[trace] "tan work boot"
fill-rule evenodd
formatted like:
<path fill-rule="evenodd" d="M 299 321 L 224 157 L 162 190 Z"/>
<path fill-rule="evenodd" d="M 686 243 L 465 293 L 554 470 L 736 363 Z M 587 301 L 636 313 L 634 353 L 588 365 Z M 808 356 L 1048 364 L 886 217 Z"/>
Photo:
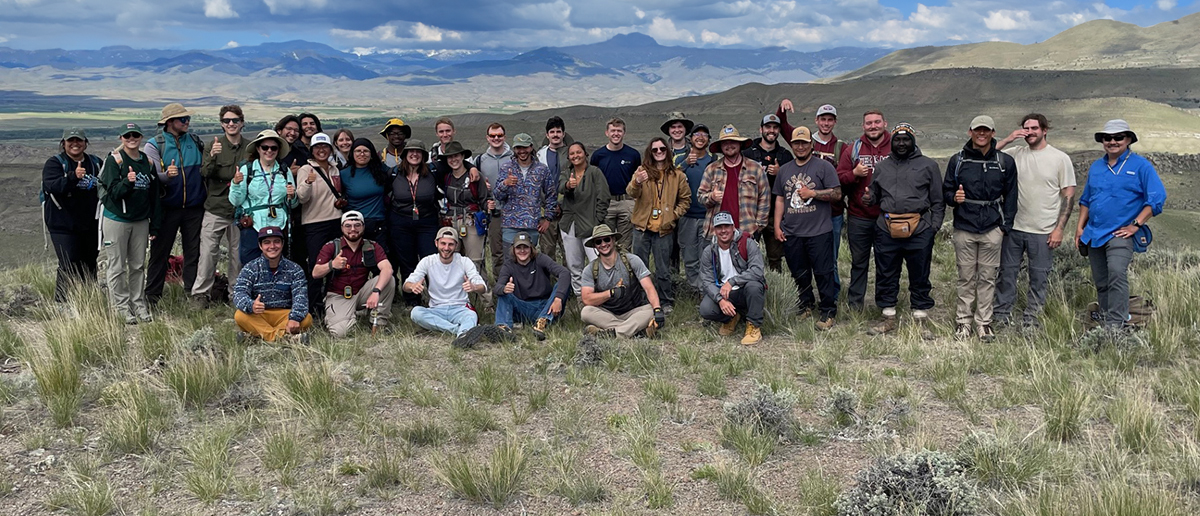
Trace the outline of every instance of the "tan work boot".
<path fill-rule="evenodd" d="M 895 316 L 884 316 L 882 320 L 868 330 L 868 335 L 879 335 L 894 332 L 897 328 L 897 321 Z"/>
<path fill-rule="evenodd" d="M 748 322 L 747 321 L 745 335 L 741 341 L 741 344 L 748 346 L 758 344 L 762 339 L 761 329 L 752 323 Z"/>
<path fill-rule="evenodd" d="M 549 325 L 549 320 L 543 317 L 537 319 L 534 326 L 533 331 L 538 341 L 542 341 L 546 339 L 546 331 Z"/>
<path fill-rule="evenodd" d="M 646 338 L 651 339 L 655 337 L 658 328 L 657 321 L 651 320 L 648 325 L 644 331 Z"/>
<path fill-rule="evenodd" d="M 741 318 L 740 314 L 736 313 L 729 321 L 728 321 L 720 325 L 718 334 L 721 336 L 730 336 L 734 334 L 738 323 L 739 323 Z"/>
<path fill-rule="evenodd" d="M 835 323 L 834 317 L 830 316 L 821 316 L 819 320 L 815 324 L 815 328 L 819 331 L 828 331 L 834 327 Z"/>

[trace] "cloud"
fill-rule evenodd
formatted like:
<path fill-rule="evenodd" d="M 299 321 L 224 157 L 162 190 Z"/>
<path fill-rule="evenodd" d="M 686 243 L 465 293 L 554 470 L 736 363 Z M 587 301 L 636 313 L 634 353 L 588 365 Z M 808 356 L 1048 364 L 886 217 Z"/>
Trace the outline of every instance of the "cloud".
<path fill-rule="evenodd" d="M 644 19 L 646 15 L 644 11 L 640 9 L 635 7 L 634 12 L 635 16 L 639 19 Z"/>
<path fill-rule="evenodd" d="M 206 17 L 222 19 L 236 18 L 239 16 L 230 3 L 230 0 L 204 0 L 204 13 Z"/>
<path fill-rule="evenodd" d="M 881 44 L 886 47 L 892 48 L 904 45 L 911 45 L 925 39 L 930 31 L 910 26 L 904 22 L 897 20 L 889 20 L 875 30 L 869 32 L 866 36 L 866 40 Z"/>
<path fill-rule="evenodd" d="M 1155 4 L 1160 10 L 1167 11 L 1174 9 L 1178 3 L 1174 0 L 1157 0 Z"/>
<path fill-rule="evenodd" d="M 223 48 L 226 49 L 238 48 L 240 46 L 238 42 L 236 41 L 230 40 L 232 41 L 227 42 Z"/>
<path fill-rule="evenodd" d="M 734 45 L 742 42 L 741 37 L 736 34 L 729 34 L 726 37 L 706 29 L 701 32 L 701 41 L 706 44 L 710 44 L 720 46 Z"/>
<path fill-rule="evenodd" d="M 984 21 L 985 25 L 988 29 L 1000 31 L 1009 31 L 1016 30 L 1027 27 L 1032 23 L 1030 11 L 1022 10 L 998 10 L 994 11 L 990 11 Z"/>
<path fill-rule="evenodd" d="M 918 24 L 934 28 L 942 28 L 947 26 L 950 19 L 950 15 L 940 8 L 936 10 L 918 2 L 916 11 L 909 16 L 909 20 Z"/>
<path fill-rule="evenodd" d="M 327 0 L 262 0 L 268 7 L 271 14 L 285 14 L 295 10 L 318 9 L 323 9 L 327 4 Z"/>
<path fill-rule="evenodd" d="M 436 27 L 427 25 L 418 21 L 413 27 L 412 33 L 419 41 L 428 42 L 433 42 L 442 41 L 444 37 L 454 39 L 461 39 L 461 34 L 454 31 L 444 31 Z"/>
<path fill-rule="evenodd" d="M 692 33 L 686 30 L 677 28 L 672 20 L 667 18 L 655 17 L 648 28 L 647 33 L 651 36 L 660 41 L 683 41 L 695 43 L 695 39 Z"/>

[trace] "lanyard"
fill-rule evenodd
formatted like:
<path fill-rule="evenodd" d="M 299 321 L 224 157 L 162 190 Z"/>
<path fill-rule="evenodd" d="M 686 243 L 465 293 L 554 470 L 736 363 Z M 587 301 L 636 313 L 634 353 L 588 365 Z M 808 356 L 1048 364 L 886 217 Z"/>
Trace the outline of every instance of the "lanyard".
<path fill-rule="evenodd" d="M 1120 162 L 1120 166 L 1115 170 L 1107 162 L 1107 158 L 1105 161 L 1106 166 L 1107 166 L 1109 171 L 1116 175 L 1120 175 L 1120 174 L 1128 160 L 1128 154 L 1127 154 L 1121 158 Z"/>
<path fill-rule="evenodd" d="M 417 206 L 417 196 L 416 187 L 420 180 L 421 176 L 419 174 L 417 178 L 417 183 L 412 182 L 408 180 L 406 176 L 405 180 L 409 187 L 413 205 L 413 213 L 414 217 L 419 216 L 419 210 Z"/>

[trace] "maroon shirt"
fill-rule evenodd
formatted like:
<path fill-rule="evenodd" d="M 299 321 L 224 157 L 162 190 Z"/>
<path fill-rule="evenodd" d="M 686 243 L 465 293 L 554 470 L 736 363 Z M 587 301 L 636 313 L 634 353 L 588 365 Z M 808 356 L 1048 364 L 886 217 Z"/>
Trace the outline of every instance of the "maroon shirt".
<path fill-rule="evenodd" d="M 840 161 L 840 155 L 835 155 L 839 141 L 836 134 L 831 134 L 831 140 L 826 143 L 820 143 L 816 138 L 814 133 L 813 143 L 815 154 L 828 162 L 836 169 Z M 835 201 L 830 203 L 832 217 L 843 215 L 845 207 L 843 198 L 840 198 Z M 843 149 L 849 146 L 843 145 Z"/>
<path fill-rule="evenodd" d="M 363 247 L 361 243 L 357 251 L 352 250 L 343 236 L 337 240 L 340 245 L 339 255 L 347 257 L 347 264 L 345 268 L 332 271 L 332 278 L 327 282 L 328 286 L 327 292 L 343 295 L 346 285 L 350 286 L 354 295 L 367 283 L 371 270 L 363 266 Z M 329 242 L 323 246 L 317 258 L 317 265 L 325 265 L 334 258 L 334 242 Z M 373 241 L 376 264 L 387 259 L 382 247 Z"/>
<path fill-rule="evenodd" d="M 739 182 L 742 166 L 739 162 L 739 165 L 735 166 L 724 165 L 727 175 L 727 182 L 724 188 L 721 204 L 721 211 L 729 212 L 733 216 L 735 228 L 740 226 Z"/>

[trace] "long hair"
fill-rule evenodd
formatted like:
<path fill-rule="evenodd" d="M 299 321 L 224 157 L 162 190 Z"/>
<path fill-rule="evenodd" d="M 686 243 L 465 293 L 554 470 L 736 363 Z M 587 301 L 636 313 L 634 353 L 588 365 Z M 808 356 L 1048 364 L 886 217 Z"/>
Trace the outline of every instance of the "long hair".
<path fill-rule="evenodd" d="M 274 129 L 276 133 L 280 133 L 287 124 L 291 122 L 295 122 L 299 130 L 303 127 L 298 116 L 289 114 L 280 119 L 275 125 Z"/>
<path fill-rule="evenodd" d="M 672 156 L 671 147 L 663 137 L 654 137 L 647 145 L 642 155 L 642 166 L 647 171 L 649 179 L 656 181 L 662 177 L 671 175 L 675 170 L 675 168 Z M 652 150 L 655 142 L 660 142 L 667 149 L 662 170 L 654 161 Z"/>
<path fill-rule="evenodd" d="M 509 257 L 514 263 L 518 262 L 516 254 L 516 245 L 510 246 L 508 251 Z M 537 247 L 538 246 L 530 245 L 531 252 L 530 257 L 530 261 L 531 263 L 535 261 L 539 253 Z"/>
<path fill-rule="evenodd" d="M 303 130 L 303 126 L 302 121 L 306 118 L 311 118 L 315 123 L 318 132 L 323 132 L 321 122 L 317 115 L 310 113 L 300 113 L 297 117 L 297 121 L 301 126 L 301 130 Z"/>
<path fill-rule="evenodd" d="M 355 140 L 353 133 L 349 129 L 343 128 L 335 132 L 332 139 L 335 149 L 337 148 L 337 142 L 341 135 L 344 134 L 348 135 L 351 140 Z"/>
<path fill-rule="evenodd" d="M 419 149 L 406 149 L 401 152 L 401 158 L 400 163 L 396 166 L 397 175 L 402 175 L 406 176 L 414 166 L 419 177 L 426 175 L 430 171 L 428 166 L 422 159 L 422 162 L 412 166 L 408 161 L 407 156 L 409 152 L 419 152 Z M 424 154 L 428 157 L 428 152 Z"/>
<path fill-rule="evenodd" d="M 355 149 L 359 147 L 366 147 L 370 152 L 370 159 L 367 168 L 375 180 L 377 184 L 385 188 L 389 188 L 391 181 L 390 174 L 381 159 L 373 143 L 368 138 L 358 138 L 353 143 L 351 149 L 351 156 L 347 157 L 349 161 L 348 166 L 351 176 L 357 165 L 353 157 Z"/>

